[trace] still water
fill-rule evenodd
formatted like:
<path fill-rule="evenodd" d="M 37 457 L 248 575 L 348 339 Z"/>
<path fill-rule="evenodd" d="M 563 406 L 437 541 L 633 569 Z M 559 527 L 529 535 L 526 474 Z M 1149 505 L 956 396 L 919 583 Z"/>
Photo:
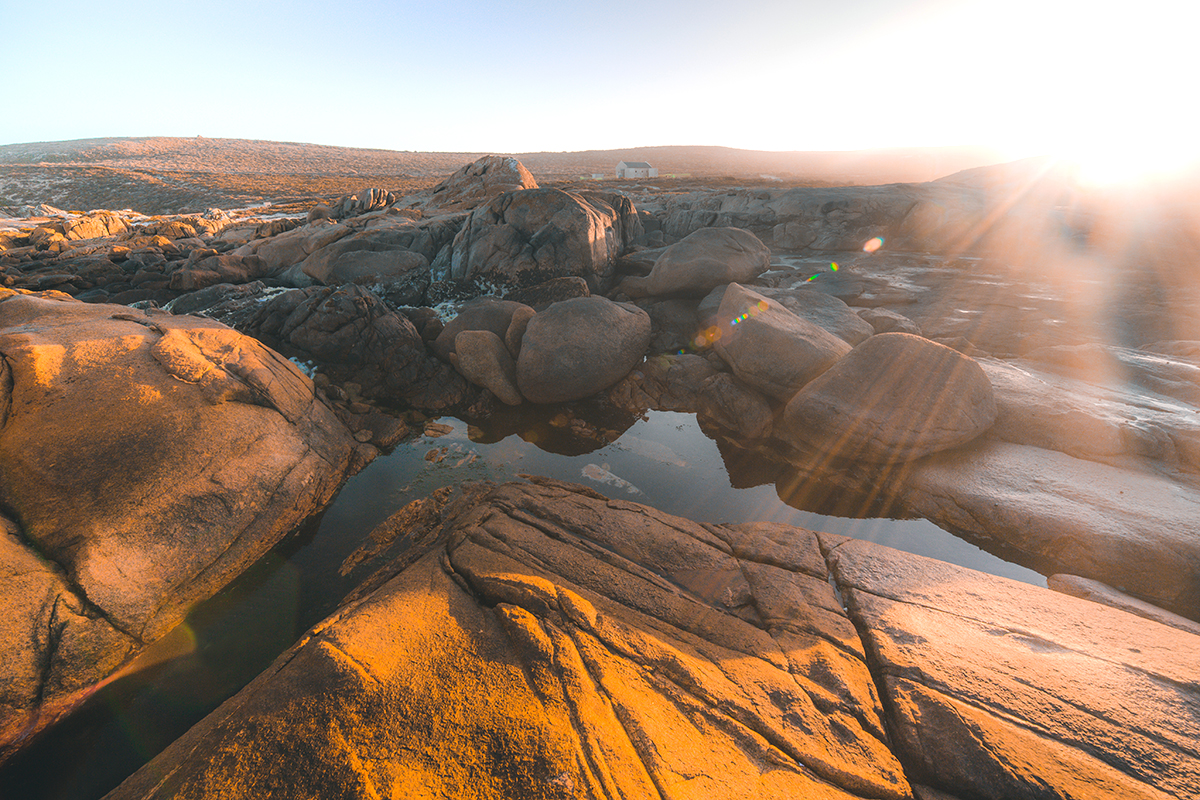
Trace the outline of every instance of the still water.
<path fill-rule="evenodd" d="M 473 480 L 508 481 L 522 474 L 546 475 L 586 485 L 608 496 L 644 503 L 673 514 L 708 522 L 774 521 L 863 539 L 1041 586 L 1046 582 L 1039 574 L 996 557 L 924 520 L 850 519 L 793 508 L 779 498 L 773 480 L 779 467 L 742 461 L 731 471 L 716 442 L 703 433 L 693 414 L 654 411 L 637 420 L 588 419 L 595 424 L 582 436 L 569 432 L 569 417 L 552 418 L 536 408 L 500 414 L 484 429 L 450 417 L 437 420 L 350 479 L 325 513 L 278 547 L 223 592 L 197 608 L 182 627 L 139 659 L 143 668 L 98 692 L 85 707 L 0 772 L 0 798 L 19 797 L 34 800 L 99 798 L 262 671 L 305 631 L 333 611 L 350 590 L 397 551 L 401 544 L 342 575 L 340 568 L 375 526 L 408 503 L 444 486 Z"/>

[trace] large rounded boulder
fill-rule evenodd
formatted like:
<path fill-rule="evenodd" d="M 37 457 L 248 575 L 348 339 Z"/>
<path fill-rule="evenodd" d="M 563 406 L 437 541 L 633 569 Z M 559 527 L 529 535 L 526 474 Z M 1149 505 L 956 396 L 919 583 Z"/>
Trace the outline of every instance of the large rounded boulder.
<path fill-rule="evenodd" d="M 505 287 L 528 287 L 556 277 L 577 276 L 586 280 L 591 290 L 602 293 L 611 287 L 617 258 L 642 231 L 641 223 L 631 202 L 622 196 L 599 193 L 572 193 L 554 189 L 528 189 L 501 195 L 474 211 L 453 241 L 448 278 L 486 282 Z"/>
<path fill-rule="evenodd" d="M 823 328 L 796 315 L 775 301 L 735 283 L 726 290 L 719 307 L 716 324 L 703 333 L 713 341 L 718 353 L 740 379 L 778 400 L 787 401 L 806 384 L 828 369 L 839 359 L 851 351 L 851 345 Z"/>
<path fill-rule="evenodd" d="M 627 278 L 620 284 L 620 290 L 631 297 L 656 296 L 703 296 L 718 286 L 730 283 L 745 283 L 753 280 L 770 268 L 770 250 L 752 233 L 738 227 L 702 228 L 667 248 L 657 260 L 648 276 Z"/>
<path fill-rule="evenodd" d="M 911 334 L 889 333 L 874 335 L 804 387 L 787 404 L 777 436 L 841 458 L 873 462 L 905 461 L 965 444 L 988 430 L 997 418 L 997 408 L 992 385 L 977 362 L 945 346 Z"/>
<path fill-rule="evenodd" d="M 291 361 L 216 321 L 111 305 L 79 303 L 57 294 L 33 295 L 0 290 L 0 521 L 0 603 L 6 611 L 0 626 L 0 762 L 24 739 L 70 709 L 139 650 L 181 622 L 195 603 L 216 593 L 328 500 L 350 469 L 369 455 L 315 394 L 313 384 Z"/>
<path fill-rule="evenodd" d="M 525 330 L 517 363 L 518 389 L 526 399 L 536 403 L 548 403 L 578 400 L 608 388 L 621 379 L 643 359 L 651 338 L 651 321 L 644 311 L 630 304 L 615 303 L 598 295 L 571 299 L 554 304 L 530 319 Z"/>

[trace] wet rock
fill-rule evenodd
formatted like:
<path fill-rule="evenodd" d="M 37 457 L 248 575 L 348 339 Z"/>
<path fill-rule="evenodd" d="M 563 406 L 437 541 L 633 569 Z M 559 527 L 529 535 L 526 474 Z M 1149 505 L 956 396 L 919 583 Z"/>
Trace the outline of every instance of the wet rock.
<path fill-rule="evenodd" d="M 448 365 L 431 356 L 413 323 L 364 288 L 351 284 L 339 288 L 321 287 L 284 292 L 263 303 L 254 317 L 246 325 L 245 331 L 315 362 L 337 383 L 353 382 L 363 387 L 363 397 L 388 402 L 401 402 L 420 409 L 442 410 L 462 404 L 466 396 L 466 381 Z"/>
<path fill-rule="evenodd" d="M 787 401 L 806 384 L 828 369 L 851 349 L 849 344 L 818 326 L 797 316 L 778 303 L 737 284 L 730 284 L 721 300 L 718 316 L 722 323 L 713 337 L 715 349 L 742 381 L 779 400 Z"/>
<path fill-rule="evenodd" d="M 928 340 L 907 334 L 889 333 L 872 336 L 799 391 L 787 404 L 778 434 L 785 439 L 848 460 L 891 462 L 909 460 L 968 443 L 990 429 L 998 413 L 992 387 L 985 373 L 974 360 Z"/>
<path fill-rule="evenodd" d="M 537 314 L 527 322 L 517 363 L 518 387 L 525 398 L 537 404 L 577 400 L 607 389 L 629 373 L 644 357 L 651 337 L 649 316 L 635 306 L 615 303 L 599 295 L 560 302 Z"/>
<path fill-rule="evenodd" d="M 0 505 L 13 516 L 0 535 L 0 593 L 7 611 L 0 649 L 0 758 L 77 703 L 135 652 L 179 624 L 195 602 L 213 595 L 330 498 L 352 465 L 364 462 L 349 432 L 315 396 L 312 384 L 293 364 L 260 344 L 214 321 L 172 315 L 5 291 L 0 299 Z"/>
<path fill-rule="evenodd" d="M 586 280 L 576 275 L 551 279 L 543 283 L 509 292 L 505 295 L 506 299 L 529 306 L 536 311 L 540 311 L 557 302 L 578 297 L 588 297 L 591 293 Z"/>
<path fill-rule="evenodd" d="M 283 796 L 329 796 L 357 786 L 386 797 L 418 785 L 434 795 L 537 798 L 603 796 L 910 798 L 903 770 L 887 749 L 880 709 L 858 640 L 828 584 L 824 562 L 811 533 L 773 525 L 705 526 L 566 484 L 541 480 L 538 485 L 509 484 L 446 506 L 404 513 L 419 524 L 418 540 L 444 528 L 448 535 L 420 548 L 386 582 L 327 621 L 249 686 L 110 795 L 111 799 L 269 792 Z"/>
<path fill-rule="evenodd" d="M 771 404 L 766 397 L 731 374 L 719 373 L 706 380 L 701 386 L 698 413 L 703 417 L 726 429 L 734 432 L 743 440 L 763 439 L 771 435 L 775 414 Z"/>
<path fill-rule="evenodd" d="M 1073 376 L 1058 374 L 1050 364 L 1029 358 L 1010 361 L 983 359 L 979 362 L 995 388 L 999 416 L 990 435 L 1017 444 L 1028 444 L 1099 462 L 1121 465 L 1124 459 L 1135 458 L 1162 468 L 1200 469 L 1200 409 L 1179 400 L 1164 399 L 1109 371 L 1120 369 L 1120 362 L 1105 362 L 1106 370 Z"/>
<path fill-rule="evenodd" d="M 617 290 L 631 297 L 688 295 L 702 297 L 717 286 L 732 283 L 749 283 L 770 268 L 770 251 L 753 233 L 737 228 L 703 228 L 692 233 L 664 250 L 647 277 L 629 277 L 622 281 Z"/>
<path fill-rule="evenodd" d="M 679 354 L 665 355 L 660 354 L 650 356 L 609 391 L 609 400 L 619 407 L 635 414 L 640 414 L 648 409 L 671 411 L 696 412 L 700 407 L 700 394 L 705 381 L 717 374 L 717 370 L 704 357 L 694 354 Z"/>

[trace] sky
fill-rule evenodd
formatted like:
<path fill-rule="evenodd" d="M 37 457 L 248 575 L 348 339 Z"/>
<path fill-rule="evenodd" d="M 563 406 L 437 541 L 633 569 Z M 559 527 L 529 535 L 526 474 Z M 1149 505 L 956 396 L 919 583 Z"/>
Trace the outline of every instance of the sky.
<path fill-rule="evenodd" d="M 0 126 L 0 144 L 115 136 L 196 136 L 255 139 L 418 151 L 471 152 L 567 151 L 667 145 L 713 145 L 762 150 L 849 150 L 879 147 L 981 145 L 1015 156 L 1074 153 L 1114 165 L 1131 160 L 1170 162 L 1196 153 L 1193 43 L 1200 11 L 1184 0 L 1073 2 L 1055 0 L 610 0 L 606 2 L 463 0 L 433 2 L 224 0 L 102 3 L 0 0 L 0 68 L 7 90 Z"/>

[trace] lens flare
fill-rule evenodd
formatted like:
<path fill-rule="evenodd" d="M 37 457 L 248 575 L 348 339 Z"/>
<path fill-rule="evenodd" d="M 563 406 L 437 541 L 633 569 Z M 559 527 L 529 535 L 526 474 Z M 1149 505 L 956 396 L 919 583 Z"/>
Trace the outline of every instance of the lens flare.
<path fill-rule="evenodd" d="M 869 254 L 877 251 L 884 245 L 884 237 L 877 236 L 867 241 L 863 246 L 863 251 Z"/>

